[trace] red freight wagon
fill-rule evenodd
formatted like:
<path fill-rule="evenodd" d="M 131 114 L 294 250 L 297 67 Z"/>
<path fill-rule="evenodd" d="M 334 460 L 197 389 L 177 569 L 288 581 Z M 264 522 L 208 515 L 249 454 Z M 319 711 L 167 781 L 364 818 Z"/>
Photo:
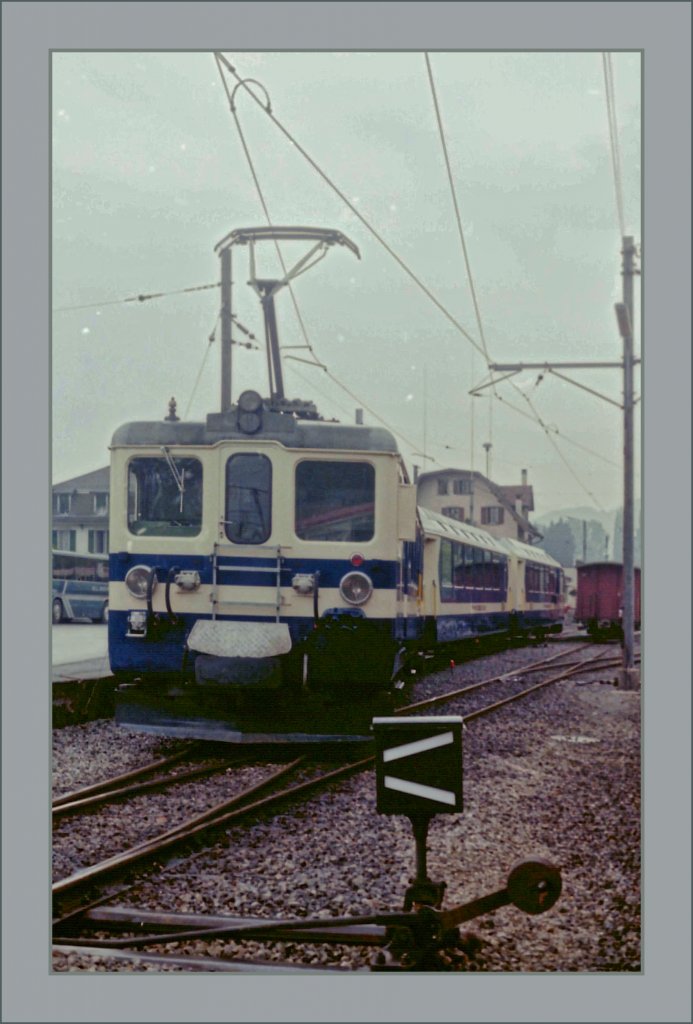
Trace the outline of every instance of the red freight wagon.
<path fill-rule="evenodd" d="M 584 625 L 590 635 L 622 635 L 623 596 L 623 567 L 621 563 L 609 562 L 595 562 L 577 566 L 577 590 L 576 621 Z M 640 568 L 635 568 L 634 618 L 636 628 L 640 627 Z"/>

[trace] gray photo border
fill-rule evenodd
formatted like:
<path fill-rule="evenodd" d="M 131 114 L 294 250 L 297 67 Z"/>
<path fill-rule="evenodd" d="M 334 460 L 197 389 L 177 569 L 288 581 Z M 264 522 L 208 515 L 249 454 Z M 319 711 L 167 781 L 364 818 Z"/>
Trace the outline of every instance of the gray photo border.
<path fill-rule="evenodd" d="M 152 1021 L 504 1021 L 690 1022 L 690 410 L 690 2 L 675 2 L 442 2 L 255 2 L 50 2 L 3 2 L 3 381 L 2 385 L 3 637 L 3 1022 Z M 47 840 L 49 816 L 49 679 L 48 520 L 50 505 L 49 72 L 50 50 L 308 50 L 312 49 L 422 50 L 539 49 L 643 50 L 645 149 L 644 289 L 645 383 L 644 447 L 645 485 L 645 715 L 644 972 L 640 975 L 507 975 L 290 977 L 50 974 Z M 21 773 L 21 792 L 12 788 Z"/>

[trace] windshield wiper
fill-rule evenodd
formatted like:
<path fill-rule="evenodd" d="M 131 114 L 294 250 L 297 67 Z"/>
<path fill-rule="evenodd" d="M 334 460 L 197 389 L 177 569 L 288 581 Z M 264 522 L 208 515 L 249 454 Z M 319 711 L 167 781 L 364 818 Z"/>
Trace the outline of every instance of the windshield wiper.
<path fill-rule="evenodd" d="M 179 511 L 183 513 L 184 493 L 185 487 L 183 474 L 178 469 L 173 458 L 170 453 L 167 447 L 161 446 L 162 451 L 173 476 L 180 495 L 179 506 Z"/>

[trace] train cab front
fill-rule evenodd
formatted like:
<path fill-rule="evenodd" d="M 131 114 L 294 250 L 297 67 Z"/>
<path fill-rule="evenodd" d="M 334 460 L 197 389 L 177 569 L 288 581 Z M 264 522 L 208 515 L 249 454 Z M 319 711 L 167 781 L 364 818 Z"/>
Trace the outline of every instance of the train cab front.
<path fill-rule="evenodd" d="M 260 742 L 268 738 L 329 739 L 367 735 L 371 714 L 384 712 L 404 622 L 400 549 L 407 509 L 414 490 L 403 487 L 396 443 L 383 429 L 328 423 L 271 407 L 252 393 L 245 393 L 230 413 L 210 414 L 205 425 L 174 422 L 126 425 L 113 436 L 111 479 L 109 656 L 118 684 L 116 721 L 129 727 L 185 737 Z"/>

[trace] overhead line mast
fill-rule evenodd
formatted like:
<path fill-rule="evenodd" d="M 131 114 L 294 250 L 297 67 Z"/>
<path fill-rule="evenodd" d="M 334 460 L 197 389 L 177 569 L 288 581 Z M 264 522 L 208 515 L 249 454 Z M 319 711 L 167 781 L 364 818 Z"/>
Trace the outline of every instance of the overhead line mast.
<path fill-rule="evenodd" d="M 634 655 L 634 466 L 634 446 L 633 413 L 635 402 L 633 384 L 634 366 L 641 361 L 634 356 L 633 345 L 633 277 L 639 272 L 635 267 L 636 248 L 632 236 L 624 236 L 622 249 L 623 301 L 615 305 L 618 324 L 623 343 L 623 359 L 619 362 L 549 362 L 488 364 L 491 371 L 516 373 L 528 368 L 552 370 L 559 368 L 623 368 L 623 439 L 624 461 L 623 496 L 623 654 L 622 685 L 624 689 L 633 689 L 636 685 L 637 672 Z M 594 392 L 600 398 L 606 397 Z"/>

